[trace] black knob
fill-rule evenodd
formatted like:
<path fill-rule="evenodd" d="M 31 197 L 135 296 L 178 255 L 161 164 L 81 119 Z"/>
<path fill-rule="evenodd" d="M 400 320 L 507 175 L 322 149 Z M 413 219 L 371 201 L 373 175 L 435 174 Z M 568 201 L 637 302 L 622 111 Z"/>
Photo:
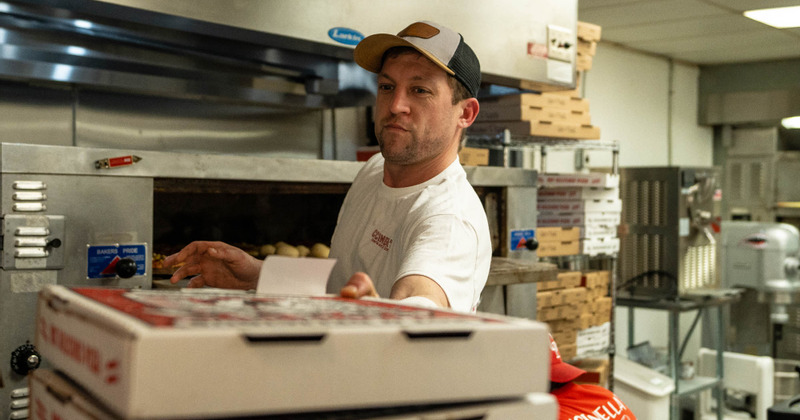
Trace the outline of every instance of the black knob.
<path fill-rule="evenodd" d="M 525 242 L 525 247 L 529 250 L 533 250 L 531 251 L 538 249 L 539 243 L 537 239 L 532 237 Z"/>
<path fill-rule="evenodd" d="M 58 248 L 62 245 L 62 241 L 60 239 L 56 238 L 55 238 L 47 242 L 46 247 L 51 248 Z"/>
<path fill-rule="evenodd" d="M 25 375 L 32 370 L 38 368 L 41 362 L 41 357 L 35 347 L 27 341 L 25 344 L 12 351 L 10 364 L 13 371 L 21 375 Z"/>
<path fill-rule="evenodd" d="M 121 258 L 115 266 L 115 271 L 118 276 L 122 278 L 128 278 L 132 277 L 136 274 L 137 270 L 137 264 L 133 259 L 129 258 Z"/>

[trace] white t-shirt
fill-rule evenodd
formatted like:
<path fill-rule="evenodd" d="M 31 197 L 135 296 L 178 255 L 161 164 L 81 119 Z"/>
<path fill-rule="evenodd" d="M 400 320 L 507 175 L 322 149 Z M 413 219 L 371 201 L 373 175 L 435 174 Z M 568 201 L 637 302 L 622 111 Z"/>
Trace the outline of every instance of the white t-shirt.
<path fill-rule="evenodd" d="M 328 283 L 328 293 L 338 293 L 354 272 L 361 271 L 371 276 L 380 297 L 389 297 L 394 282 L 408 275 L 423 275 L 435 281 L 446 293 L 452 309 L 465 312 L 474 312 L 487 279 L 491 261 L 491 240 L 485 211 L 476 193 L 466 178 L 466 174 L 457 159 L 441 173 L 422 184 L 403 188 L 390 188 L 383 183 L 383 157 L 377 153 L 365 165 L 356 177 L 342 205 L 333 237 L 330 256 L 338 260 Z"/>

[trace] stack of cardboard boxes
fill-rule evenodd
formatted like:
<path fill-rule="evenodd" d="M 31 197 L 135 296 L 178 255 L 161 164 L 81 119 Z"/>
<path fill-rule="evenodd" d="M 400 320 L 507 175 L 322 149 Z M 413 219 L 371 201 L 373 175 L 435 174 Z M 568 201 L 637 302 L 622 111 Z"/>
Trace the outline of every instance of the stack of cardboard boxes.
<path fill-rule="evenodd" d="M 590 271 L 561 271 L 555 281 L 537 283 L 537 320 L 547 323 L 554 339 L 558 344 L 562 357 L 566 360 L 605 351 L 610 344 L 609 339 L 612 302 L 609 292 L 611 273 L 606 270 L 594 270 Z"/>
<path fill-rule="evenodd" d="M 591 124 L 588 99 L 553 92 L 539 93 L 528 92 L 480 98 L 481 109 L 475 122 L 469 129 L 469 135 L 497 136 L 508 129 L 512 137 L 536 137 L 574 139 L 600 139 L 600 129 Z"/>
<path fill-rule="evenodd" d="M 586 71 L 591 70 L 592 66 L 593 58 L 596 52 L 597 44 L 600 40 L 601 36 L 601 27 L 594 24 L 579 21 L 577 25 L 578 49 L 577 47 L 576 69 L 579 71 Z"/>
<path fill-rule="evenodd" d="M 617 227 L 620 223 L 622 203 L 619 197 L 619 175 L 600 173 L 587 173 L 583 174 L 540 174 L 538 178 L 540 187 L 537 199 L 537 238 L 539 245 L 536 256 L 549 257 L 582 254 L 592 256 L 603 254 L 612 255 L 619 251 L 619 239 L 617 235 Z"/>

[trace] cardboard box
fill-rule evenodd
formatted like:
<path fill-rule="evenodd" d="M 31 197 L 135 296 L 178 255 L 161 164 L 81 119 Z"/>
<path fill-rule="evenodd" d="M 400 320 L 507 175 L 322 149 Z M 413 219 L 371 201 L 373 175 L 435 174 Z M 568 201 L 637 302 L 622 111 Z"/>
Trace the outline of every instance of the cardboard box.
<path fill-rule="evenodd" d="M 537 287 L 537 291 L 541 291 L 557 289 L 571 288 L 580 286 L 582 275 L 581 271 L 562 271 L 557 274 L 557 279 L 554 281 L 544 281 L 536 283 Z"/>
<path fill-rule="evenodd" d="M 563 345 L 573 345 L 577 344 L 577 332 L 576 328 L 571 330 L 563 331 L 551 331 L 551 334 L 554 340 L 560 348 Z"/>
<path fill-rule="evenodd" d="M 578 307 L 573 305 L 561 305 L 559 306 L 544 308 L 537 310 L 536 319 L 543 322 L 561 319 L 574 319 L 580 317 L 580 312 Z"/>
<path fill-rule="evenodd" d="M 526 93 L 506 95 L 484 97 L 480 99 L 481 106 L 494 106 L 511 105 L 531 107 L 550 108 L 563 109 L 572 111 L 589 112 L 589 100 L 585 98 L 573 97 L 552 92 L 546 92 L 544 93 Z"/>
<path fill-rule="evenodd" d="M 602 28 L 598 25 L 580 21 L 578 21 L 577 26 L 577 35 L 580 40 L 589 41 L 593 41 L 595 42 L 600 41 L 601 37 Z"/>
<path fill-rule="evenodd" d="M 606 173 L 594 172 L 590 173 L 568 173 L 564 174 L 554 173 L 540 173 L 538 176 L 538 185 L 541 187 L 583 187 L 606 188 L 619 188 L 619 175 Z"/>
<path fill-rule="evenodd" d="M 554 397 L 548 393 L 531 393 L 524 395 L 501 400 L 470 403 L 458 403 L 429 406 L 424 405 L 382 408 L 364 407 L 355 408 L 343 411 L 331 411 L 308 413 L 292 413 L 286 416 L 277 416 L 282 419 L 289 418 L 341 420 L 353 419 L 396 420 L 401 412 L 403 418 L 410 420 L 436 419 L 497 418 L 541 418 L 551 420 L 557 420 L 557 403 Z M 102 407 L 100 403 L 72 381 L 56 372 L 45 369 L 38 369 L 31 373 L 31 394 L 30 419 L 45 420 L 118 420 L 122 419 Z"/>
<path fill-rule="evenodd" d="M 564 214 L 541 214 L 537 215 L 537 226 L 542 227 L 571 226 L 584 226 L 588 225 L 607 226 L 615 226 L 620 223 L 621 217 L 621 213 L 566 213 Z"/>
<path fill-rule="evenodd" d="M 504 132 L 507 128 L 513 136 L 522 137 L 531 136 L 548 137 L 570 139 L 580 139 L 591 140 L 600 138 L 600 130 L 597 126 L 547 122 L 549 121 L 507 121 L 503 122 L 495 121 L 490 122 L 475 122 L 469 129 L 470 134 L 490 136 L 495 136 Z"/>
<path fill-rule="evenodd" d="M 579 226 L 581 233 L 581 239 L 606 238 L 610 238 L 617 237 L 617 233 L 618 225 L 589 225 L 587 226 Z"/>
<path fill-rule="evenodd" d="M 619 199 L 586 199 L 582 200 L 567 200 L 563 201 L 551 200 L 537 200 L 537 209 L 540 213 L 557 214 L 562 213 L 585 212 L 621 212 L 622 208 L 622 201 Z"/>
<path fill-rule="evenodd" d="M 510 105 L 490 106 L 481 106 L 476 122 L 499 121 L 518 121 L 522 120 L 531 121 L 547 121 L 555 123 L 586 125 L 591 125 L 591 117 L 589 112 L 546 107 L 537 107 L 518 105 Z"/>
<path fill-rule="evenodd" d="M 602 254 L 611 255 L 618 253 L 620 248 L 620 238 L 606 238 L 596 237 L 594 238 L 581 239 L 581 254 L 586 255 L 593 256 Z"/>
<path fill-rule="evenodd" d="M 593 56 L 596 55 L 597 41 L 589 41 L 581 39 L 578 39 L 578 45 L 577 50 L 578 54 Z"/>
<path fill-rule="evenodd" d="M 551 331 L 577 331 L 580 326 L 580 321 L 578 317 L 573 319 L 558 319 L 547 321 L 547 325 L 549 326 Z"/>
<path fill-rule="evenodd" d="M 593 62 L 593 56 L 591 55 L 581 54 L 580 52 L 576 54 L 576 69 L 580 71 L 587 71 L 591 70 Z"/>
<path fill-rule="evenodd" d="M 475 400 L 512 397 L 548 390 L 547 372 L 539 368 L 550 362 L 547 325 L 529 320 L 484 314 L 474 315 L 402 305 L 390 300 L 352 300 L 329 296 L 316 297 L 259 295 L 216 290 L 131 290 L 100 288 L 69 288 L 55 285 L 43 287 L 38 302 L 36 345 L 43 357 L 98 399 L 117 415 L 129 419 L 239 416 Z"/>
<path fill-rule="evenodd" d="M 42 368 L 34 370 L 29 376 L 30 396 L 30 409 L 28 418 L 32 419 L 53 420 L 61 419 L 70 420 L 116 420 L 122 418 L 115 415 L 94 398 L 76 384 L 64 376 L 52 370 Z"/>
<path fill-rule="evenodd" d="M 589 288 L 602 287 L 607 287 L 610 283 L 611 273 L 607 270 L 591 270 L 587 271 L 583 271 L 582 274 L 581 286 Z"/>
<path fill-rule="evenodd" d="M 464 147 L 458 152 L 460 163 L 464 166 L 484 166 L 488 165 L 489 161 L 489 150 L 487 149 Z"/>
<path fill-rule="evenodd" d="M 573 381 L 577 383 L 592 384 L 602 386 L 606 386 L 608 380 L 610 363 L 608 359 L 592 358 L 587 358 L 576 361 L 574 365 L 587 372 Z"/>
<path fill-rule="evenodd" d="M 540 241 L 575 241 L 581 239 L 581 229 L 578 227 L 542 227 L 535 230 L 535 237 Z"/>
<path fill-rule="evenodd" d="M 601 296 L 589 301 L 587 300 L 587 305 L 590 311 L 595 314 L 608 314 L 610 318 L 610 314 L 612 307 L 612 298 L 609 296 Z"/>
<path fill-rule="evenodd" d="M 563 360 L 568 362 L 573 359 L 577 356 L 577 345 L 575 344 L 562 345 L 558 344 L 559 352 Z"/>
<path fill-rule="evenodd" d="M 581 240 L 574 240 L 572 241 L 540 241 L 536 252 L 537 257 L 553 257 L 558 256 L 579 255 L 581 248 Z"/>
<path fill-rule="evenodd" d="M 538 291 L 536 295 L 537 303 L 537 310 L 542 308 L 563 305 L 574 305 L 580 302 L 585 302 L 587 298 L 587 289 L 583 287 L 574 287 L 576 288 L 558 289 L 552 290 Z"/>
<path fill-rule="evenodd" d="M 596 354 L 606 352 L 610 344 L 610 323 L 607 322 L 599 326 L 593 326 L 578 331 L 576 340 L 577 348 L 577 356 L 586 357 Z"/>
<path fill-rule="evenodd" d="M 593 200 L 620 199 L 619 188 L 604 188 L 582 187 L 547 187 L 545 188 L 540 188 L 537 193 L 537 197 L 539 201 L 549 201 L 554 200 L 558 201 L 575 200 Z"/>

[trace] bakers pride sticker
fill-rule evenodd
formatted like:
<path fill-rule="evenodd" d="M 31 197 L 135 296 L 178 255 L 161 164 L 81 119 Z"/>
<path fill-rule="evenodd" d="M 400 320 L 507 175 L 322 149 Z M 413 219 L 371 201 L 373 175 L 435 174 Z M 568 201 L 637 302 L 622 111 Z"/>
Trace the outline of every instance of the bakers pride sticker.
<path fill-rule="evenodd" d="M 135 276 L 142 276 L 146 274 L 147 252 L 147 244 L 115 244 L 113 245 L 89 245 L 87 249 L 87 278 L 92 279 L 115 278 L 115 277 L 128 278 Z"/>

